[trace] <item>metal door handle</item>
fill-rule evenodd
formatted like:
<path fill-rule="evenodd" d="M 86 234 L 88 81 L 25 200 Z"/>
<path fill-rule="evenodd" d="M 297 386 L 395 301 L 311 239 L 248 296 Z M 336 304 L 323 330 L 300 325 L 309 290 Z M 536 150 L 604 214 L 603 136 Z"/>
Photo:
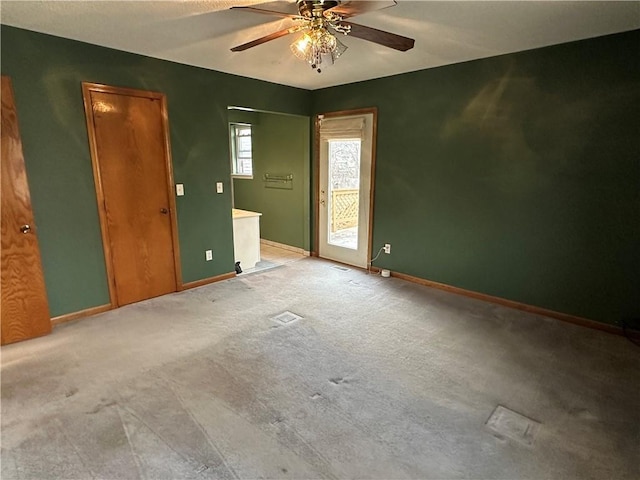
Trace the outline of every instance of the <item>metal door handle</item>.
<path fill-rule="evenodd" d="M 26 224 L 20 227 L 20 229 L 21 233 L 26 234 L 30 233 L 31 231 L 31 226 L 27 224 Z"/>
<path fill-rule="evenodd" d="M 168 214 L 168 209 L 164 208 L 161 208 L 160 211 L 161 214 L 166 214 L 164 215 Z"/>

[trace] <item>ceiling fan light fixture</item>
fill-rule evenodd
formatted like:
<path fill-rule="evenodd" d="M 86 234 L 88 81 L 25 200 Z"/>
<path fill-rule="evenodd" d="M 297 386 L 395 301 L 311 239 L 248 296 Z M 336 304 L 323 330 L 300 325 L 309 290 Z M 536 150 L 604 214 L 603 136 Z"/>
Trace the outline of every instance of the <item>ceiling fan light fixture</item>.
<path fill-rule="evenodd" d="M 303 60 L 306 60 L 310 50 L 311 49 L 312 39 L 308 33 L 304 33 L 303 35 L 293 42 L 290 46 L 291 50 L 295 56 Z"/>
<path fill-rule="evenodd" d="M 400 51 L 406 51 L 414 47 L 415 40 L 410 38 L 350 22 L 351 17 L 370 11 L 386 8 L 385 4 L 397 5 L 397 0 L 376 1 L 360 0 L 297 0 L 298 15 L 248 6 L 244 7 L 235 6 L 231 9 L 239 9 L 288 18 L 298 24 L 231 48 L 232 52 L 241 52 L 292 33 L 303 32 L 305 33 L 289 46 L 295 56 L 305 61 L 320 74 L 320 65 L 324 62 L 334 63 L 348 48 L 337 39 L 337 34 L 349 35 Z"/>
<path fill-rule="evenodd" d="M 336 44 L 335 48 L 332 50 L 331 55 L 332 59 L 332 63 L 344 53 L 348 48 L 346 45 L 341 42 L 338 38 L 334 36 L 334 37 Z"/>
<path fill-rule="evenodd" d="M 292 43 L 290 47 L 295 56 L 309 63 L 311 67 L 321 73 L 320 66 L 324 60 L 328 60 L 332 63 L 347 50 L 347 46 L 341 42 L 323 26 L 313 28 L 302 35 L 302 36 Z"/>

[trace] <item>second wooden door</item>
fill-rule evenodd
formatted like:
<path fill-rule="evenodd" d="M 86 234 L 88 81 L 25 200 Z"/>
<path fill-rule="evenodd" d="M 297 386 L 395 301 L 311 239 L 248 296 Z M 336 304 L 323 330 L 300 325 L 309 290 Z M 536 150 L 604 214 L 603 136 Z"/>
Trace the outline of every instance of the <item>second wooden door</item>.
<path fill-rule="evenodd" d="M 160 94 L 83 83 L 85 102 L 99 202 L 112 301 L 113 306 L 124 305 L 176 291 L 178 283 L 173 197 L 169 193 L 172 189 L 171 166 L 167 139 L 165 98 Z"/>
<path fill-rule="evenodd" d="M 2 75 L 1 82 L 1 212 L 0 258 L 1 268 L 1 280 L 0 284 L 1 298 L 0 318 L 1 324 L 0 343 L 3 345 L 50 333 L 52 328 L 38 242 L 31 203 L 13 91 L 10 79 Z"/>

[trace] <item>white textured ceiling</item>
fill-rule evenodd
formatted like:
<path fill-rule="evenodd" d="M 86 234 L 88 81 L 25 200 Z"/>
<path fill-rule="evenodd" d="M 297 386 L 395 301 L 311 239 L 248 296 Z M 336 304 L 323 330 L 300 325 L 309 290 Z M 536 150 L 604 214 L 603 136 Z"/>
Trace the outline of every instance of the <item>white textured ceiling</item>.
<path fill-rule="evenodd" d="M 289 45 L 297 36 L 290 35 L 242 52 L 232 53 L 229 48 L 290 26 L 290 20 L 239 10 L 228 10 L 233 5 L 252 5 L 275 10 L 290 11 L 295 1 L 264 2 L 257 0 L 114 1 L 24 1 L 0 0 L 1 23 L 172 61 L 308 89 L 315 89 L 444 65 L 640 28 L 640 1 L 586 1 L 399 1 L 397 6 L 352 17 L 350 21 L 414 38 L 415 48 L 406 52 L 400 52 L 353 37 L 339 37 L 349 48 L 334 66 L 326 66 L 320 75 L 290 53 Z"/>

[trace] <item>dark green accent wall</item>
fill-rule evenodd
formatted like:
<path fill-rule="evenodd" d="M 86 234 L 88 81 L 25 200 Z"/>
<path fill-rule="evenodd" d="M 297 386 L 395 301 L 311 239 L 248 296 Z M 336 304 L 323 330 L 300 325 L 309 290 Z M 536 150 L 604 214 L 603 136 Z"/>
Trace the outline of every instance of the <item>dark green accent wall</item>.
<path fill-rule="evenodd" d="M 16 101 L 51 313 L 56 316 L 108 303 L 108 292 L 97 207 L 81 92 L 82 81 L 163 92 L 167 95 L 174 176 L 176 182 L 185 184 L 186 196 L 177 198 L 179 236 L 183 281 L 190 282 L 233 271 L 230 174 L 227 109 L 228 105 L 243 105 L 262 110 L 309 115 L 311 96 L 308 91 L 159 60 L 1 25 L 1 73 L 12 77 Z M 214 189 L 217 181 L 224 182 L 225 194 L 217 195 Z M 204 262 L 205 249 L 213 249 L 214 261 Z"/>
<path fill-rule="evenodd" d="M 426 279 L 608 323 L 616 323 L 624 316 L 640 316 L 640 109 L 640 30 L 593 39 L 316 91 L 313 95 L 315 113 L 367 107 L 379 107 L 374 222 L 374 252 L 384 243 L 392 243 L 392 255 L 380 257 L 378 265 Z"/>
<path fill-rule="evenodd" d="M 613 324 L 627 316 L 640 316 L 640 122 L 640 30 L 311 92 L 136 55 L 9 27 L 1 26 L 2 73 L 12 77 L 52 316 L 61 315 L 108 303 L 108 292 L 80 85 L 84 81 L 165 92 L 168 100 L 175 182 L 185 184 L 186 196 L 177 198 L 180 245 L 184 283 L 232 271 L 233 266 L 228 125 L 228 105 L 239 105 L 258 110 L 300 115 L 374 106 L 379 109 L 374 220 L 374 249 L 391 242 L 393 254 L 379 258 L 378 266 L 455 286 Z M 309 193 L 300 192 L 303 213 L 309 216 Z M 225 194 L 215 195 L 215 181 L 225 182 Z M 214 249 L 214 262 L 204 262 L 204 249 Z M 309 231 L 303 231 L 303 249 L 309 245 Z M 297 240 L 276 240 L 296 245 Z"/>
<path fill-rule="evenodd" d="M 261 238 L 303 249 L 309 251 L 309 211 L 310 180 L 309 165 L 310 118 L 306 117 L 260 112 L 256 113 L 252 128 L 252 150 L 254 174 L 252 179 L 234 178 L 234 192 L 235 208 L 259 212 L 263 215 L 260 220 Z M 293 174 L 292 189 L 267 188 L 268 183 L 264 181 L 264 174 Z M 234 112 L 231 118 L 238 119 Z"/>

